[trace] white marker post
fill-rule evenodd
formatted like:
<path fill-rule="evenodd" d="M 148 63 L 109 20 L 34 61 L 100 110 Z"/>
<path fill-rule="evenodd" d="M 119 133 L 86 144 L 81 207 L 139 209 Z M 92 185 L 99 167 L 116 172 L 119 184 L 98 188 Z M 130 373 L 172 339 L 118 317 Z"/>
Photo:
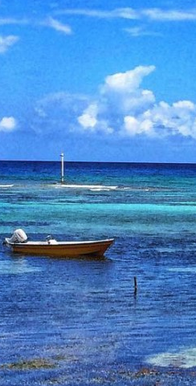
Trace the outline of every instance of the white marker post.
<path fill-rule="evenodd" d="M 61 183 L 64 183 L 64 153 L 61 153 Z"/>

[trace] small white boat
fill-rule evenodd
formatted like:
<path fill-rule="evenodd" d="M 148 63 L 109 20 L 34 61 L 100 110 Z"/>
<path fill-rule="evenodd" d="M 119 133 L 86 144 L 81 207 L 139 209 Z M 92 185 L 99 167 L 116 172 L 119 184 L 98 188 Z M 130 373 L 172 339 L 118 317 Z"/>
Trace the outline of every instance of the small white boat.
<path fill-rule="evenodd" d="M 27 241 L 27 237 L 25 233 L 22 229 L 17 229 L 11 238 L 5 238 L 4 243 L 11 247 L 13 252 L 28 255 L 40 255 L 56 257 L 65 257 L 72 258 L 88 256 L 97 257 L 102 257 L 106 251 L 111 245 L 114 241 L 114 239 L 109 239 L 89 241 L 61 241 L 59 242 L 49 237 L 44 241 Z"/>

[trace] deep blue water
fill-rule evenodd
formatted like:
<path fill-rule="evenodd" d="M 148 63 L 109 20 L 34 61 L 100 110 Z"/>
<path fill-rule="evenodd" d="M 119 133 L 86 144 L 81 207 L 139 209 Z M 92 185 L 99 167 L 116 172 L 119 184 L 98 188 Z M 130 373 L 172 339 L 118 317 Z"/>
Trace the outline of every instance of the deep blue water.
<path fill-rule="evenodd" d="M 31 239 L 40 239 L 52 234 L 57 240 L 88 239 L 115 237 L 115 242 L 103 260 L 75 259 L 55 259 L 44 257 L 14 256 L 5 245 L 0 247 L 0 385 L 116 385 L 156 385 L 196 385 L 196 217 L 196 165 L 88 163 L 65 163 L 66 184 L 60 185 L 60 162 L 11 162 L 1 161 L 0 166 L 0 230 L 1 242 L 17 228 L 23 228 Z M 137 277 L 138 291 L 134 292 L 134 277 Z"/>

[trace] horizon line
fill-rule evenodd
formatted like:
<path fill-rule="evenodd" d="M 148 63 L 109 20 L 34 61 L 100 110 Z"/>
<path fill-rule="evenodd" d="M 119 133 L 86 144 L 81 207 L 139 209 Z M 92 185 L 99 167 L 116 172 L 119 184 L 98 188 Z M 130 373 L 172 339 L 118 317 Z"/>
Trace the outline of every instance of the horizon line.
<path fill-rule="evenodd" d="M 196 165 L 196 162 L 170 162 L 150 161 L 84 161 L 68 160 L 64 160 L 64 163 L 91 163 L 96 164 L 100 163 L 109 164 L 145 164 L 164 165 Z M 34 162 L 38 163 L 45 162 L 51 163 L 56 162 L 61 162 L 61 160 L 33 160 L 21 159 L 17 159 L 13 160 L 3 159 L 4 160 L 0 160 L 0 162 Z"/>

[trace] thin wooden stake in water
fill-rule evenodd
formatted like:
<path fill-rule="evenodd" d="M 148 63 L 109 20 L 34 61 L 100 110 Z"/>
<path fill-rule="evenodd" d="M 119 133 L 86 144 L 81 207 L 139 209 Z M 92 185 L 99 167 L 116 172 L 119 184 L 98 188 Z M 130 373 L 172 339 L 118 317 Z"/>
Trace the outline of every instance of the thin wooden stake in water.
<path fill-rule="evenodd" d="M 64 153 L 61 153 L 61 183 L 64 183 Z"/>
<path fill-rule="evenodd" d="M 138 278 L 134 277 L 134 293 L 136 296 L 137 292 L 137 279 Z"/>

